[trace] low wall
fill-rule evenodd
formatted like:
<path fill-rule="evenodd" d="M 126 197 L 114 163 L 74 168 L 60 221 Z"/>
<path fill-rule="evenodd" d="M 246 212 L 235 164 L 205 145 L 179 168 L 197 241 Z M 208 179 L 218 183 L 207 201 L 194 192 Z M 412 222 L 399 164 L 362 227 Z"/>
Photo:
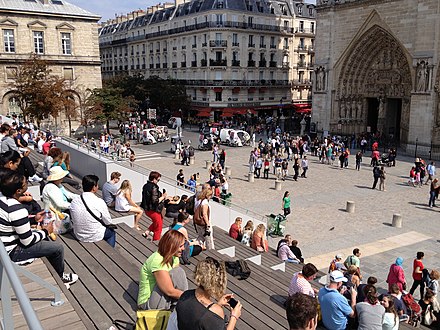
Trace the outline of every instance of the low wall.
<path fill-rule="evenodd" d="M 100 187 L 110 178 L 111 173 L 116 171 L 122 174 L 121 180 L 129 179 L 133 189 L 132 198 L 136 203 L 140 203 L 142 195 L 142 187 L 148 181 L 148 177 L 150 170 L 138 167 L 131 168 L 128 162 L 111 160 L 99 154 L 92 152 L 75 142 L 64 139 L 57 141 L 57 147 L 69 152 L 71 156 L 71 166 L 75 175 L 82 177 L 89 174 L 98 175 Z M 265 221 L 250 211 L 243 208 L 226 206 L 222 204 L 210 201 L 211 208 L 212 224 L 227 231 L 234 222 L 236 217 L 241 217 L 245 223 L 249 220 L 253 221 L 255 226 L 261 223 L 266 225 Z M 184 194 L 191 196 L 192 192 L 182 187 L 176 185 L 176 182 L 162 176 L 159 186 L 161 190 L 165 189 L 170 196 L 178 195 L 180 196 Z"/>

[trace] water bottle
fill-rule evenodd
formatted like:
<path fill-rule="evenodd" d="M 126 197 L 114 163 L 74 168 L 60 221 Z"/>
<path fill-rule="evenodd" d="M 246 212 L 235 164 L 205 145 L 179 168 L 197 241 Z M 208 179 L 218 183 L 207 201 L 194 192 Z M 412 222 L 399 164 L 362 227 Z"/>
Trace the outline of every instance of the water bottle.
<path fill-rule="evenodd" d="M 52 216 L 51 212 L 47 209 L 45 211 L 44 217 L 42 221 L 42 226 L 44 227 L 48 225 L 52 222 Z"/>

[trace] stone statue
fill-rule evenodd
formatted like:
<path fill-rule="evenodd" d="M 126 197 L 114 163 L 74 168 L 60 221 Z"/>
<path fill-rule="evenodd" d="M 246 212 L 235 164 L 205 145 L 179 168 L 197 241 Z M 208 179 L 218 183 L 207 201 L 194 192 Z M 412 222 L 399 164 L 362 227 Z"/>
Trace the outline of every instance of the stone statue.
<path fill-rule="evenodd" d="M 345 112 L 345 102 L 346 101 L 342 100 L 340 106 L 339 118 L 343 118 L 343 116 Z"/>
<path fill-rule="evenodd" d="M 317 71 L 316 76 L 317 74 L 317 79 L 316 90 L 319 91 L 324 91 L 325 89 L 325 75 L 324 68 L 320 67 Z"/>
<path fill-rule="evenodd" d="M 362 100 L 359 100 L 357 103 L 357 118 L 359 119 L 363 119 L 362 106 Z"/>
<path fill-rule="evenodd" d="M 383 98 L 381 98 L 383 97 L 379 98 L 378 117 L 379 118 L 383 118 L 385 117 L 384 102 Z"/>
<path fill-rule="evenodd" d="M 417 86 L 416 91 L 419 92 L 424 92 L 427 90 L 428 70 L 424 61 L 420 62 L 417 69 Z"/>

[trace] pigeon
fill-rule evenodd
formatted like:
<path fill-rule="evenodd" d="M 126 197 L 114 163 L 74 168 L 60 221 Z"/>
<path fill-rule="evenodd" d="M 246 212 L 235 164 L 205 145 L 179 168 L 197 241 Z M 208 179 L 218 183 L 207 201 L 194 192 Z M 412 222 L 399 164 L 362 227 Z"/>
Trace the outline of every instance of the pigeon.
<path fill-rule="evenodd" d="M 331 231 L 335 229 L 335 227 L 332 227 L 328 230 Z"/>

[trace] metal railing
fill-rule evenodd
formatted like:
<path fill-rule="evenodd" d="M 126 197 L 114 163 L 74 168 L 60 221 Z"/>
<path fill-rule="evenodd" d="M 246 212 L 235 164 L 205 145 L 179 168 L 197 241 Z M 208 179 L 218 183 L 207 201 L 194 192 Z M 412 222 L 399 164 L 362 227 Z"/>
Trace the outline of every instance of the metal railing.
<path fill-rule="evenodd" d="M 123 163 L 126 163 L 127 167 L 131 169 L 148 177 L 149 173 L 154 170 L 134 163 L 130 164 L 129 159 L 125 158 L 121 158 L 114 153 L 105 153 L 99 150 L 99 146 L 96 150 L 91 148 L 89 145 L 85 145 L 78 141 L 69 137 L 60 136 L 61 139 L 66 142 L 71 146 L 74 145 L 78 149 L 83 148 L 88 154 L 95 155 L 100 159 L 102 158 Z M 259 214 L 237 204 L 231 202 L 231 201 L 220 198 L 218 198 L 220 203 L 226 206 L 230 209 L 235 210 L 248 216 L 267 224 L 267 216 Z M 179 185 L 174 178 L 168 177 L 162 174 L 160 180 L 176 189 L 181 189 L 186 190 L 189 196 L 194 193 L 190 186 L 185 185 Z"/>
<path fill-rule="evenodd" d="M 56 288 L 39 277 L 12 262 L 2 242 L 0 240 L 0 293 L 2 309 L 2 318 L 0 324 L 3 329 L 9 330 L 14 329 L 12 305 L 11 287 L 13 290 L 29 329 L 34 330 L 44 330 L 33 308 L 21 282 L 18 276 L 19 273 L 54 293 L 54 299 L 51 303 L 52 306 L 60 306 L 64 303 L 61 299 L 60 291 Z"/>

